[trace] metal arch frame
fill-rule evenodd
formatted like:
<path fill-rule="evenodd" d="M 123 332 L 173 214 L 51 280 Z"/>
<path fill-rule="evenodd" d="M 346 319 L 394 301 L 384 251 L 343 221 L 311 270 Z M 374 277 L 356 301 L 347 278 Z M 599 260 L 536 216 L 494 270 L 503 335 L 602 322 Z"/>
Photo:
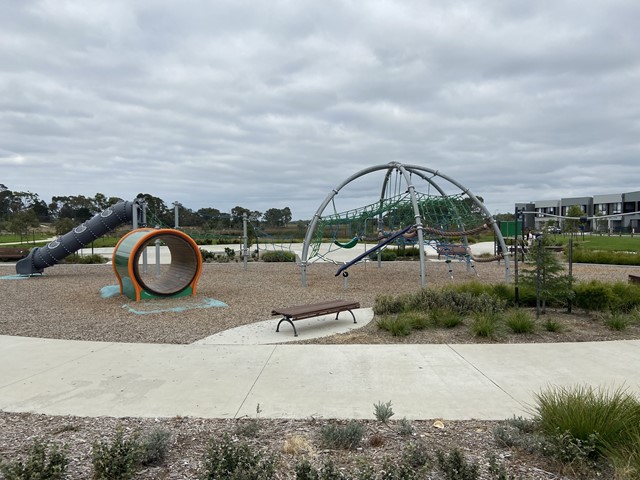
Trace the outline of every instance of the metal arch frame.
<path fill-rule="evenodd" d="M 494 231 L 503 252 L 505 263 L 505 281 L 510 282 L 510 255 L 501 232 L 493 217 L 489 211 L 468 188 L 448 176 L 430 168 L 414 165 L 406 165 L 399 162 L 391 162 L 387 164 L 373 166 L 362 170 L 350 176 L 330 192 L 317 209 L 308 227 L 304 240 L 300 264 L 302 286 L 307 287 L 306 274 L 309 247 L 313 234 L 325 208 L 344 187 L 353 181 L 370 173 L 382 170 L 388 170 L 383 182 L 380 200 L 383 201 L 389 178 L 394 170 L 399 171 L 405 180 L 414 211 L 418 235 L 421 277 L 421 284 L 423 289 L 426 285 L 426 278 L 423 228 L 422 219 L 410 174 L 414 173 L 436 188 L 440 194 L 444 196 L 445 192 L 437 183 L 433 181 L 433 177 L 439 177 L 460 189 L 463 194 L 467 195 L 484 213 Z M 432 175 L 429 179 L 423 172 Z"/>

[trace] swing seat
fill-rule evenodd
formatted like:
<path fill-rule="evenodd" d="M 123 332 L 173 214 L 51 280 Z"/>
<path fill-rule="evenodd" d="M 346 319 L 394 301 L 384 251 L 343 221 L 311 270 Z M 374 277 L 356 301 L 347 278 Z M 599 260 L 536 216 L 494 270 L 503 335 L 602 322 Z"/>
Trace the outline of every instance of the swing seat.
<path fill-rule="evenodd" d="M 354 247 L 359 241 L 359 237 L 357 236 L 346 243 L 341 243 L 336 240 L 335 242 L 334 240 L 334 244 L 341 248 L 349 249 Z"/>

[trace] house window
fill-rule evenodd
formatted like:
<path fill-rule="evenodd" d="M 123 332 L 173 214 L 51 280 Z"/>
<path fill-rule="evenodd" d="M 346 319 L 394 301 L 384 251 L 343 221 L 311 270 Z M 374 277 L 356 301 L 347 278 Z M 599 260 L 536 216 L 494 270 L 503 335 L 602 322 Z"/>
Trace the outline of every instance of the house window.
<path fill-rule="evenodd" d="M 614 214 L 618 214 L 622 213 L 622 204 L 623 203 L 620 202 L 612 204 L 613 209 L 612 212 Z"/>

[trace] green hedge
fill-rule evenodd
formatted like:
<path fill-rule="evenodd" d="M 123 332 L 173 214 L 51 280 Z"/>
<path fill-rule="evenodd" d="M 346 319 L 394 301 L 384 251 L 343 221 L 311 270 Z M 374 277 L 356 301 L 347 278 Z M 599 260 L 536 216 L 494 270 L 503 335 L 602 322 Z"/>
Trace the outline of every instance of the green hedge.
<path fill-rule="evenodd" d="M 296 257 L 295 253 L 287 251 L 273 251 L 264 253 L 260 256 L 260 259 L 265 262 L 296 262 Z"/>
<path fill-rule="evenodd" d="M 617 265 L 627 265 L 640 266 L 640 254 L 623 252 L 574 249 L 573 252 L 573 262 L 578 263 L 608 264 Z"/>

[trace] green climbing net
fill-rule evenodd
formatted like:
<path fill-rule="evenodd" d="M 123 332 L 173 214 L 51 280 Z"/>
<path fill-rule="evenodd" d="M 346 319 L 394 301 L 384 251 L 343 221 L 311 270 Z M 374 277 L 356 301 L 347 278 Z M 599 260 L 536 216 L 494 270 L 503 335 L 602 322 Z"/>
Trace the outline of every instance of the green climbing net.
<path fill-rule="evenodd" d="M 386 230 L 397 230 L 415 223 L 415 215 L 409 192 L 399 195 L 382 199 L 375 203 L 362 207 L 342 212 L 326 215 L 319 219 L 310 247 L 309 259 L 316 256 L 320 249 L 321 243 L 326 239 L 336 242 L 338 238 L 377 238 L 378 232 Z M 478 227 L 486 222 L 483 214 L 466 195 L 462 194 L 447 196 L 422 194 L 417 192 L 415 194 L 422 220 L 423 226 L 449 233 L 460 232 Z"/>

